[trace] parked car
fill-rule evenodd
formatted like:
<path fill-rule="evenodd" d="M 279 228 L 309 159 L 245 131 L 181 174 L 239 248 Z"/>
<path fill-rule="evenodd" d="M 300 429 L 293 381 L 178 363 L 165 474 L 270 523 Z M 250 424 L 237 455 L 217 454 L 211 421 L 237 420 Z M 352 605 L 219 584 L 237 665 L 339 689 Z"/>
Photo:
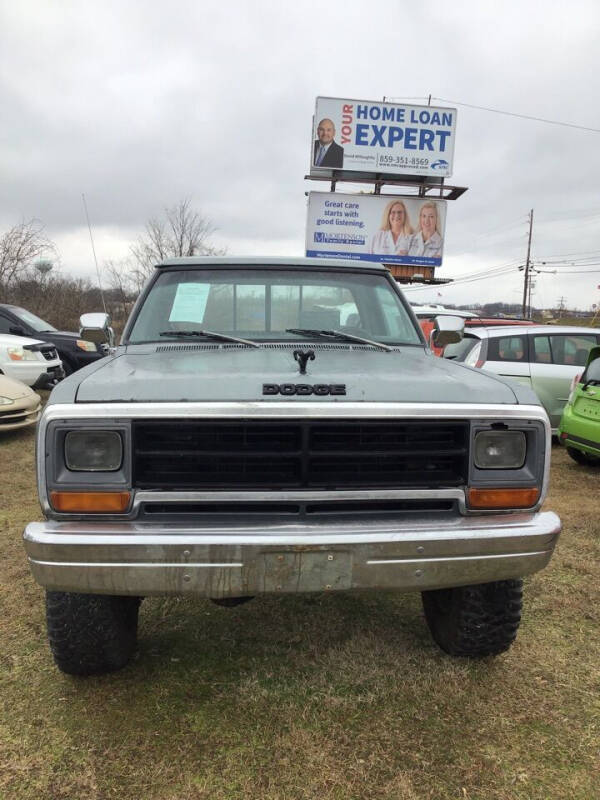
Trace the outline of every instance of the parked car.
<path fill-rule="evenodd" d="M 600 465 L 600 347 L 595 347 L 590 351 L 587 364 L 583 373 L 574 379 L 572 390 L 562 416 L 558 430 L 559 440 L 566 448 L 568 453 L 577 463 L 587 465 Z"/>
<path fill-rule="evenodd" d="M 512 326 L 467 329 L 462 341 L 444 348 L 444 358 L 452 359 L 502 376 L 509 377 L 533 388 L 549 416 L 553 432 L 557 430 L 563 410 L 568 398 L 572 380 L 585 366 L 591 348 L 600 343 L 600 329 L 551 325 Z"/>
<path fill-rule="evenodd" d="M 0 433 L 13 430 L 35 424 L 39 418 L 41 409 L 41 398 L 29 387 L 22 383 L 4 375 L 0 375 Z"/>
<path fill-rule="evenodd" d="M 0 334 L 0 373 L 19 381 L 35 389 L 44 389 L 51 388 L 64 377 L 64 372 L 61 362 L 54 345 L 41 341 L 24 337 L 7 334 Z"/>
<path fill-rule="evenodd" d="M 93 342 L 83 339 L 79 333 L 59 331 L 49 323 L 27 310 L 15 305 L 0 304 L 0 333 L 31 337 L 51 343 L 55 346 L 66 374 L 67 375 L 105 356 L 108 352 L 108 345 Z"/>
<path fill-rule="evenodd" d="M 397 590 L 421 592 L 426 620 L 435 641 L 449 654 L 479 658 L 504 652 L 516 637 L 522 604 L 522 577 L 546 566 L 561 529 L 557 515 L 541 508 L 548 486 L 551 435 L 547 414 L 529 387 L 433 356 L 399 286 L 384 266 L 326 259 L 192 258 L 172 259 L 158 265 L 126 325 L 120 346 L 104 362 L 70 376 L 53 391 L 38 425 L 37 454 L 39 494 L 46 520 L 28 523 L 24 535 L 30 568 L 46 592 L 48 637 L 56 663 L 65 673 L 86 674 L 122 668 L 135 652 L 139 603 L 147 595 L 197 594 L 229 607 L 263 594 Z M 439 345 L 460 339 L 463 322 L 440 315 L 434 339 Z M 82 319 L 82 329 L 106 328 L 106 320 Z"/>

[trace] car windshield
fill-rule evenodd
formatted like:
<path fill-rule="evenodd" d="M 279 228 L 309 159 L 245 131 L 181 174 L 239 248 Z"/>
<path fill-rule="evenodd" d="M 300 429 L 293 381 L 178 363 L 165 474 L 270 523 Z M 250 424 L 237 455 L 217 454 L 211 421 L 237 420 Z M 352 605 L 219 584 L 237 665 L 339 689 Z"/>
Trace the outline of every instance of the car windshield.
<path fill-rule="evenodd" d="M 132 344 L 153 341 L 165 341 L 171 331 L 175 340 L 180 331 L 192 332 L 205 330 L 244 338 L 254 342 L 320 340 L 318 333 L 293 334 L 290 329 L 334 330 L 392 345 L 400 344 L 423 345 L 420 335 L 409 314 L 408 307 L 394 290 L 386 276 L 363 272 L 291 269 L 258 269 L 219 268 L 215 269 L 166 270 L 159 274 L 136 318 L 127 341 Z"/>
<path fill-rule="evenodd" d="M 26 310 L 27 309 L 13 307 L 11 310 L 21 321 L 37 332 L 57 331 L 56 328 L 44 320 L 38 317 L 34 314 Z"/>

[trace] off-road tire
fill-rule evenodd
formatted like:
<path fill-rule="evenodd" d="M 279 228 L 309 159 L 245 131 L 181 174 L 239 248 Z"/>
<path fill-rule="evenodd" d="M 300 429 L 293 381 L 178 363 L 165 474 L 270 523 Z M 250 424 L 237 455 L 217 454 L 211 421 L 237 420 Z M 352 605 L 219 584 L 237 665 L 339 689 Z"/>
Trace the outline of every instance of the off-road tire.
<path fill-rule="evenodd" d="M 61 671 L 73 675 L 90 675 L 118 670 L 127 664 L 135 651 L 137 636 L 137 626 L 140 597 L 130 597 L 87 594 L 53 591 L 46 591 L 46 612 L 48 637 L 54 660 Z"/>
<path fill-rule="evenodd" d="M 581 451 L 571 447 L 567 447 L 567 452 L 570 457 L 577 463 L 581 465 L 588 466 L 596 466 L 600 465 L 600 458 L 585 453 Z"/>
<path fill-rule="evenodd" d="M 426 620 L 433 638 L 440 647 L 450 655 L 477 658 L 498 654 L 507 650 L 515 640 L 520 623 L 522 606 L 522 579 L 512 579 L 483 584 L 421 592 Z"/>

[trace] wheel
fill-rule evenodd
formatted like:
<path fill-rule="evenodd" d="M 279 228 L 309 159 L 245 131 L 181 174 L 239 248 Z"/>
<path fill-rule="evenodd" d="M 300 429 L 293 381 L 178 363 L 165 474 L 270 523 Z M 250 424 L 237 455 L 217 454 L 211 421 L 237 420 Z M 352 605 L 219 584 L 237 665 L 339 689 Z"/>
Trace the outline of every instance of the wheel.
<path fill-rule="evenodd" d="M 595 466 L 600 465 L 600 458 L 585 453 L 581 451 L 571 447 L 567 447 L 567 452 L 570 457 L 577 463 L 581 465 L 590 466 Z"/>
<path fill-rule="evenodd" d="M 137 626 L 140 598 L 51 591 L 46 591 L 46 611 L 48 638 L 54 659 L 60 670 L 71 675 L 87 675 L 118 670 L 126 665 L 134 653 L 137 637 Z"/>
<path fill-rule="evenodd" d="M 507 650 L 515 639 L 520 622 L 522 605 L 522 579 L 512 579 L 483 584 L 421 592 L 426 620 L 433 638 L 442 649 L 451 655 L 475 658 L 498 654 Z"/>

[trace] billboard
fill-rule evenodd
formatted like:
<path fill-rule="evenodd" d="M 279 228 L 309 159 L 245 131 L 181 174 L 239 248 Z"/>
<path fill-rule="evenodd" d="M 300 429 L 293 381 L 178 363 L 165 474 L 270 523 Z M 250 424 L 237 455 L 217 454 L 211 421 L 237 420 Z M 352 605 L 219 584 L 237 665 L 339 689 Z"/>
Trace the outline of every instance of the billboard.
<path fill-rule="evenodd" d="M 456 124 L 456 109 L 428 106 L 420 106 L 324 97 L 317 97 L 313 127 L 310 168 L 312 174 L 328 174 L 334 169 L 359 172 L 414 175 L 446 178 L 451 176 L 452 172 Z"/>
<path fill-rule="evenodd" d="M 446 201 L 413 196 L 348 194 L 327 192 L 309 192 L 306 234 L 306 255 L 310 257 L 341 258 L 379 263 L 439 267 L 442 262 L 446 215 Z"/>

